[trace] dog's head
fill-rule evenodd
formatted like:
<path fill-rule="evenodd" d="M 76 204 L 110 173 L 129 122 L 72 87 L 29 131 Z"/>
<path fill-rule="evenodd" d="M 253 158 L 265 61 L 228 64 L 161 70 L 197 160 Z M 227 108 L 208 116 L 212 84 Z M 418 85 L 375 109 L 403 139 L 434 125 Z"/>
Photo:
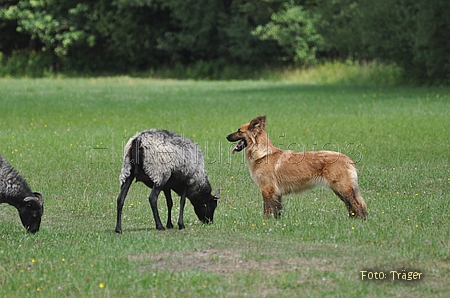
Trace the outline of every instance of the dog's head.
<path fill-rule="evenodd" d="M 238 141 L 237 145 L 233 148 L 232 154 L 241 151 L 245 148 L 255 143 L 255 140 L 260 133 L 264 130 L 266 121 L 266 116 L 260 116 L 253 119 L 250 123 L 244 124 L 235 132 L 230 134 L 226 137 L 228 141 L 232 142 L 236 142 Z"/>

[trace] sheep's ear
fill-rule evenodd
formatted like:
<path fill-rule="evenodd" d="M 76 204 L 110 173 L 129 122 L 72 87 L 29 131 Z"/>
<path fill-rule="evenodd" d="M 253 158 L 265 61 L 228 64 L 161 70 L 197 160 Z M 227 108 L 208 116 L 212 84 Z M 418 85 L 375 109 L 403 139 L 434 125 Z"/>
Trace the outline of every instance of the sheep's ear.
<path fill-rule="evenodd" d="M 26 201 L 27 206 L 30 207 L 40 207 L 41 205 L 38 198 L 34 197 L 26 197 L 24 200 L 25 203 Z"/>
<path fill-rule="evenodd" d="M 35 192 L 33 193 L 38 200 L 41 205 L 43 205 L 44 201 L 42 194 L 39 193 L 39 192 Z"/>
<path fill-rule="evenodd" d="M 215 194 L 214 197 L 215 200 L 219 200 L 220 198 L 220 189 L 221 188 L 217 189 Z"/>
<path fill-rule="evenodd" d="M 27 203 L 27 205 L 35 207 L 42 207 L 44 202 L 43 197 L 43 196 L 39 193 L 36 192 L 32 194 L 35 196 L 26 197 L 23 201 Z"/>

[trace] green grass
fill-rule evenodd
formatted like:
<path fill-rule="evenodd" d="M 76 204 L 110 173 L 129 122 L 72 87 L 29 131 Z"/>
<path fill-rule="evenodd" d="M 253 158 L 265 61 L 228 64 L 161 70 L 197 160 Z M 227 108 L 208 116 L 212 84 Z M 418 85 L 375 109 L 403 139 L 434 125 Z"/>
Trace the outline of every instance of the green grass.
<path fill-rule="evenodd" d="M 450 280 L 450 170 L 449 166 L 450 88 L 383 87 L 346 85 L 303 85 L 294 83 L 261 81 L 214 82 L 135 79 L 123 77 L 98 79 L 0 79 L 0 152 L 28 181 L 33 190 L 45 195 L 45 211 L 40 231 L 34 235 L 26 234 L 14 207 L 0 204 L 0 297 L 318 297 L 322 296 L 345 297 L 448 297 Z M 188 202 L 185 212 L 186 230 L 157 231 L 148 202 L 149 189 L 140 183 L 133 185 L 125 203 L 122 236 L 114 232 L 123 144 L 135 133 L 148 128 L 163 128 L 175 131 L 196 141 L 204 150 L 208 174 L 213 188 L 221 188 L 221 197 L 213 226 L 200 224 Z M 267 115 L 267 130 L 275 146 L 299 150 L 324 149 L 339 150 L 356 160 L 360 176 L 360 186 L 369 211 L 367 222 L 349 219 L 344 205 L 331 191 L 319 189 L 285 198 L 284 215 L 279 219 L 264 219 L 262 203 L 258 188 L 252 182 L 241 153 L 231 156 L 232 146 L 224 137 L 254 116 Z M 403 270 L 423 272 L 421 281 L 391 281 L 362 280 L 361 270 L 390 272 Z M 163 195 L 159 204 L 163 222 L 167 219 Z M 178 217 L 179 206 L 177 197 L 173 221 Z"/>
<path fill-rule="evenodd" d="M 374 61 L 367 63 L 361 63 L 348 60 L 344 63 L 337 61 L 326 61 L 310 68 L 301 68 L 285 69 L 281 71 L 269 71 L 267 77 L 280 80 L 305 84 L 335 84 L 372 86 L 385 85 L 398 85 L 405 79 L 403 70 L 395 65 L 387 65 Z"/>

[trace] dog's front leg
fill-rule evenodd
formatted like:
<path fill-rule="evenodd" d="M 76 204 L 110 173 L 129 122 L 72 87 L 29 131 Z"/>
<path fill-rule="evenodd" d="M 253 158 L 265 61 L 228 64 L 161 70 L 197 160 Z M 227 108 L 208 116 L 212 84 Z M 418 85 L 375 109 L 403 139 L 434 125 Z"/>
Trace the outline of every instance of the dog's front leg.
<path fill-rule="evenodd" d="M 270 207 L 269 199 L 263 196 L 264 204 L 264 215 L 267 219 L 268 218 L 271 216 L 272 210 L 271 205 Z"/>
<path fill-rule="evenodd" d="M 265 187 L 262 191 L 262 195 L 264 203 L 264 215 L 268 218 L 273 214 L 274 217 L 277 218 L 281 215 L 282 205 L 282 197 L 278 195 L 275 194 L 274 187 L 270 186 L 269 187 Z"/>

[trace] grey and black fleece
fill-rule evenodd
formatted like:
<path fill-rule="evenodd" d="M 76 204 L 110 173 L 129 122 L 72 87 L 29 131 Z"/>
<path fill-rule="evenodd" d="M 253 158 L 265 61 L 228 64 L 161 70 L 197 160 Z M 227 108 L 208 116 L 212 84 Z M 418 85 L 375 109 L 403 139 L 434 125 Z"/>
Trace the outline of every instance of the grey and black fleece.
<path fill-rule="evenodd" d="M 219 189 L 214 197 L 211 193 L 212 189 L 207 177 L 202 153 L 199 147 L 191 140 L 170 131 L 151 129 L 139 133 L 130 138 L 124 149 L 124 155 L 120 178 L 121 190 L 117 200 L 117 223 L 115 231 L 121 234 L 122 230 L 121 223 L 122 210 L 127 193 L 133 180 L 140 181 L 152 189 L 149 199 L 157 229 L 164 230 L 157 208 L 157 201 L 159 193 L 163 191 L 167 200 L 168 211 L 167 228 L 173 228 L 171 220 L 171 209 L 173 205 L 171 189 L 181 196 L 180 203 L 180 213 L 178 221 L 179 230 L 185 228 L 183 220 L 183 214 L 186 198 L 190 200 L 200 221 L 210 224 L 213 220 L 213 216 L 219 194 Z"/>
<path fill-rule="evenodd" d="M 42 216 L 43 214 L 43 207 L 44 201 L 42 195 L 36 192 L 32 192 L 26 181 L 19 174 L 1 155 L 0 157 L 0 203 L 7 203 L 13 206 L 18 210 L 21 221 L 26 230 L 31 233 L 35 233 L 39 230 Z"/>

